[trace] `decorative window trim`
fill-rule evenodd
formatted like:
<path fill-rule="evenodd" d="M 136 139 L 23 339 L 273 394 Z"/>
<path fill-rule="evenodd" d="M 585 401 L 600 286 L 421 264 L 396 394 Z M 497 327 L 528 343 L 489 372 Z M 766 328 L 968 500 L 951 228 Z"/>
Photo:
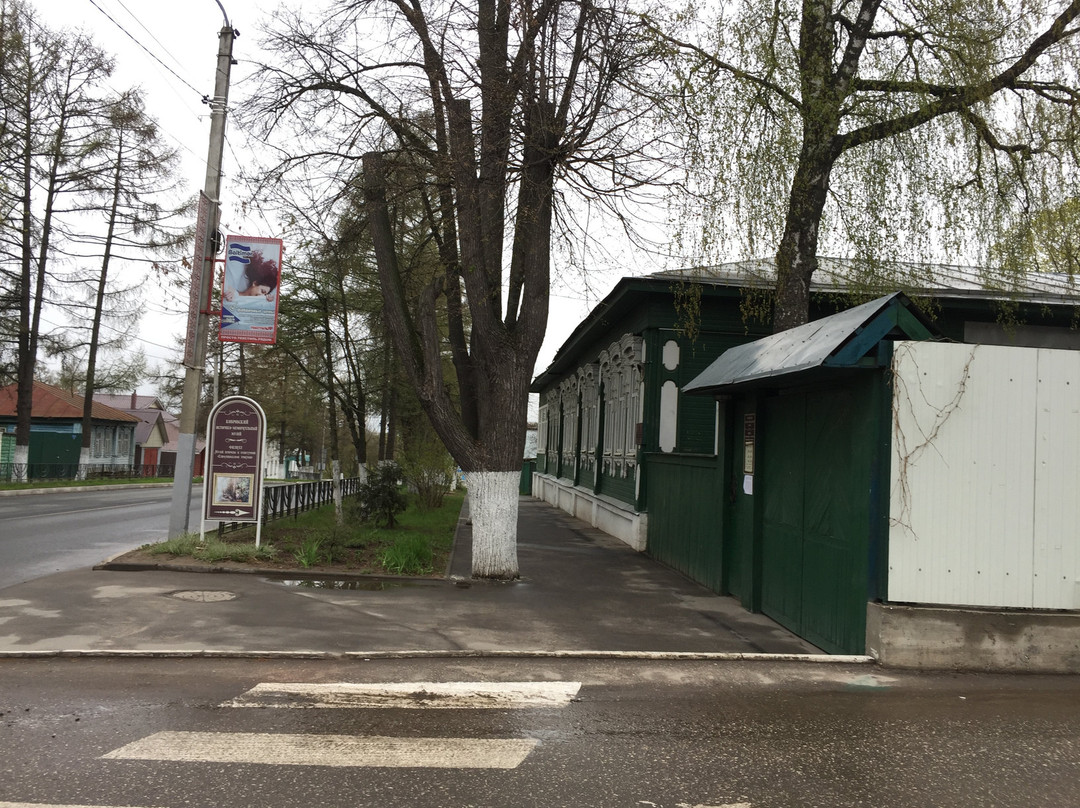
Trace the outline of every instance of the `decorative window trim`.
<path fill-rule="evenodd" d="M 133 436 L 131 429 L 123 427 L 117 427 L 117 443 L 116 454 L 117 456 L 126 458 L 130 456 L 132 450 Z"/>
<path fill-rule="evenodd" d="M 599 368 L 605 394 L 604 473 L 623 478 L 629 477 L 637 465 L 636 428 L 641 419 L 643 400 L 642 392 L 643 376 L 642 372 L 643 340 L 639 335 L 627 334 L 600 354 Z"/>

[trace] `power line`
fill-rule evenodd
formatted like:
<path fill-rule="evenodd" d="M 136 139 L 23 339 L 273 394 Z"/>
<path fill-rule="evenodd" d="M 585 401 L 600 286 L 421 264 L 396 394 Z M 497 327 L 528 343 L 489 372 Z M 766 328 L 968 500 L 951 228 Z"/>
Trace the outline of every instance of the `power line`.
<path fill-rule="evenodd" d="M 198 91 L 195 87 L 162 61 L 119 22 L 107 12 L 94 0 L 88 1 L 137 45 L 187 88 L 196 93 L 202 102 L 206 95 Z M 161 49 L 178 63 L 179 61 L 160 41 L 153 33 L 121 0 L 117 0 L 120 6 L 127 12 Z M 199 162 L 205 163 L 205 157 L 195 151 L 166 128 L 161 128 L 162 134 Z M 202 115 L 186 103 L 184 96 L 177 92 L 177 96 L 187 109 L 190 114 L 197 120 L 201 119 Z M 105 83 L 117 96 L 121 94 L 110 82 Z"/>
<path fill-rule="evenodd" d="M 158 47 L 176 63 L 180 65 L 180 60 L 173 54 L 167 48 L 141 20 L 137 15 L 128 8 L 122 0 L 115 0 L 118 4 L 150 37 Z"/>
<path fill-rule="evenodd" d="M 165 63 L 136 37 L 132 34 L 120 23 L 107 12 L 99 6 L 96 0 L 90 0 L 88 1 L 108 19 L 115 24 L 118 28 L 160 65 L 182 83 L 194 92 L 201 98 L 206 96 Z"/>

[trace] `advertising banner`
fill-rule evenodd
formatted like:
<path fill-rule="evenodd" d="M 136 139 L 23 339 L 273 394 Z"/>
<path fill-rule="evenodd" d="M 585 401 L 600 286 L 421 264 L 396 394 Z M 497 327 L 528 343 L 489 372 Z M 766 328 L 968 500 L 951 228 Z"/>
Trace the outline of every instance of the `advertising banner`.
<path fill-rule="evenodd" d="M 209 521 L 238 522 L 259 522 L 262 488 L 262 476 L 265 430 L 265 417 L 260 406 L 250 398 L 233 396 L 224 399 L 213 408 L 208 419 L 207 430 L 207 470 L 204 481 L 204 520 Z"/>
<path fill-rule="evenodd" d="M 276 332 L 283 242 L 279 239 L 231 235 L 226 238 L 226 250 L 219 336 L 220 341 L 266 344 L 276 343 Z"/>

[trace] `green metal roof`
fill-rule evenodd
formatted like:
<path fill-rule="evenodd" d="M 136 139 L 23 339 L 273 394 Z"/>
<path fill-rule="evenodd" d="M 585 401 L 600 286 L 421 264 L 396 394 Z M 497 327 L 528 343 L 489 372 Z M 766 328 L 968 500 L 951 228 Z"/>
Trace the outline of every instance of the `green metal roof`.
<path fill-rule="evenodd" d="M 757 384 L 822 368 L 855 368 L 884 339 L 928 339 L 939 336 L 939 332 L 903 292 L 897 292 L 841 312 L 728 350 L 682 390 L 687 393 L 707 394 L 727 391 L 733 388 Z"/>

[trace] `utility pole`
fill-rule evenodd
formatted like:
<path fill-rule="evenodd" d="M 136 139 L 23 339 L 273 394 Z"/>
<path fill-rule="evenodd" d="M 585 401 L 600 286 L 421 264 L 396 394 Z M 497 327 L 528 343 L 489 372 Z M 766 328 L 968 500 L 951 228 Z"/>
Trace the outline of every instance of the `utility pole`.
<path fill-rule="evenodd" d="M 185 375 L 169 528 L 169 537 L 175 537 L 188 532 L 190 503 L 198 427 L 197 416 L 203 367 L 205 362 L 209 324 L 209 292 L 214 276 L 215 249 L 217 242 L 222 161 L 233 46 L 236 33 L 225 15 L 225 26 L 220 30 L 214 96 L 207 100 L 211 110 L 211 126 L 204 194 L 210 205 L 205 218 L 206 230 L 196 236 L 196 244 L 203 243 L 202 255 L 196 255 L 193 282 L 198 288 L 192 290 L 185 358 Z"/>

